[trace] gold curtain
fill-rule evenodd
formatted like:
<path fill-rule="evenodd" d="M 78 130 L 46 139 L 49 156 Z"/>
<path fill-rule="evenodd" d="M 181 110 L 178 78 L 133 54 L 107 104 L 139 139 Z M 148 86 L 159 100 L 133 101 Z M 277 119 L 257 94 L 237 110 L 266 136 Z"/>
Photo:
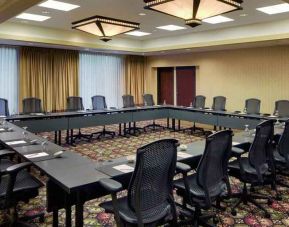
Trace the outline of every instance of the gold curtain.
<path fill-rule="evenodd" d="M 142 104 L 143 102 L 142 95 L 144 94 L 145 88 L 145 78 L 146 70 L 147 58 L 143 56 L 126 56 L 125 65 L 125 90 L 126 94 L 130 94 L 134 96 L 135 103 L 138 104 Z"/>
<path fill-rule="evenodd" d="M 23 47 L 20 52 L 20 79 L 19 106 L 22 111 L 22 99 L 29 97 L 36 97 L 42 99 L 42 106 L 44 111 L 60 111 L 66 109 L 66 98 L 69 96 L 77 96 L 79 92 L 78 70 L 79 66 L 79 55 L 77 51 L 54 49 Z"/>

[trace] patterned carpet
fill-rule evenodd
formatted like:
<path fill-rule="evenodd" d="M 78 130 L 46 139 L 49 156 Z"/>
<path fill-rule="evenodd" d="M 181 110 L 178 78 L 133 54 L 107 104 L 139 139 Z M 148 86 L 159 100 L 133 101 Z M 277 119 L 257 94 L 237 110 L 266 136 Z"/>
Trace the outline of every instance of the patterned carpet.
<path fill-rule="evenodd" d="M 90 158 L 96 160 L 100 157 L 107 159 L 112 159 L 133 154 L 135 154 L 137 148 L 141 146 L 159 139 L 166 138 L 174 138 L 179 140 L 181 144 L 187 144 L 204 138 L 202 138 L 183 133 L 171 132 L 167 130 L 163 130 L 159 131 L 144 133 L 137 137 L 131 137 L 127 138 L 121 137 L 117 137 L 114 139 L 103 139 L 99 141 L 93 141 L 93 143 L 82 142 L 78 143 L 76 147 L 72 147 L 65 145 L 63 146 L 82 155 Z M 271 215 L 271 219 L 265 219 L 260 211 L 254 207 L 249 205 L 241 205 L 237 211 L 237 216 L 233 217 L 230 213 L 230 209 L 228 209 L 224 212 L 218 212 L 219 221 L 218 226 L 222 226 L 226 227 L 233 226 L 250 226 L 254 227 L 271 226 L 289 226 L 289 188 L 279 187 L 277 188 L 282 196 L 282 201 L 274 201 L 272 205 L 268 206 L 264 200 L 264 205 L 269 211 Z M 88 227 L 93 226 L 103 226 L 108 227 L 115 226 L 113 215 L 104 213 L 102 209 L 98 207 L 98 203 L 111 198 L 107 195 L 106 197 L 87 202 L 84 209 L 84 226 Z M 46 199 L 46 190 L 44 186 L 40 191 L 40 192 L 38 197 L 30 201 L 29 204 L 20 204 L 18 208 L 21 217 L 23 215 L 29 216 L 39 211 L 45 209 Z M 52 226 L 52 214 L 47 213 L 45 219 L 45 223 L 34 222 L 38 226 Z M 231 180 L 233 192 L 238 192 L 240 189 L 240 182 L 232 177 Z M 261 187 L 258 191 L 269 195 L 273 193 L 269 187 Z M 0 215 L 0 226 L 5 226 L 4 224 L 8 217 L 2 212 Z M 64 210 L 60 210 L 60 226 L 64 226 L 65 216 Z M 89 133 L 101 130 L 101 128 L 89 128 L 81 131 L 84 133 Z M 234 200 L 230 200 L 222 204 L 224 206 L 228 208 L 236 201 Z M 44 182 L 47 181 L 45 177 L 41 176 L 34 170 L 35 175 Z M 53 134 L 47 133 L 43 133 L 42 136 L 47 136 L 53 142 Z M 117 131 L 118 126 L 111 126 L 106 129 Z M 176 195 L 176 200 L 179 201 L 181 200 Z M 157 123 L 165 124 L 166 123 L 161 121 Z M 73 210 L 72 217 L 74 217 L 74 208 Z M 289 178 L 285 180 L 289 183 Z M 121 195 L 126 194 L 123 191 Z"/>

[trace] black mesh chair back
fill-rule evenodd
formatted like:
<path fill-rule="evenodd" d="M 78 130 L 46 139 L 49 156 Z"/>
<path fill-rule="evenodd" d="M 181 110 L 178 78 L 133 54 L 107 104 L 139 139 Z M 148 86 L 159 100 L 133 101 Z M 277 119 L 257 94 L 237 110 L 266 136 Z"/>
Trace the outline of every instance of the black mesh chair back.
<path fill-rule="evenodd" d="M 34 97 L 30 97 L 32 98 L 27 98 L 23 99 L 23 112 L 24 114 L 35 113 L 41 113 L 42 111 L 41 103 L 41 99 L 39 99 Z"/>
<path fill-rule="evenodd" d="M 67 98 L 67 111 L 75 111 L 84 110 L 82 98 L 77 96 L 71 96 Z"/>
<path fill-rule="evenodd" d="M 153 99 L 153 95 L 151 94 L 144 94 L 143 97 L 143 103 L 148 106 L 154 106 L 155 104 Z"/>
<path fill-rule="evenodd" d="M 201 95 L 197 95 L 199 96 L 195 96 L 193 103 L 193 106 L 194 108 L 203 109 L 205 108 L 205 103 L 206 97 Z"/>
<path fill-rule="evenodd" d="M 172 195 L 173 185 L 173 179 L 175 171 L 177 156 L 177 151 L 178 141 L 173 139 L 165 139 L 154 142 L 142 147 L 137 150 L 136 166 L 128 188 L 128 199 L 129 207 L 139 215 L 148 210 L 155 209 L 154 214 L 157 215 L 163 211 L 163 208 L 168 206 L 168 202 Z"/>
<path fill-rule="evenodd" d="M 124 95 L 122 96 L 123 102 L 123 106 L 124 108 L 135 107 L 134 98 L 132 95 Z"/>
<path fill-rule="evenodd" d="M 211 135 L 206 139 L 206 143 L 204 152 L 198 166 L 197 171 L 197 181 L 200 187 L 204 189 L 208 197 L 210 197 L 210 191 L 215 190 L 225 183 L 228 178 L 227 170 L 228 166 L 228 161 L 231 154 L 232 140 L 232 135 L 233 135 L 231 130 L 224 130 L 226 131 L 221 131 Z"/>
<path fill-rule="evenodd" d="M 92 99 L 92 106 L 93 110 L 100 110 L 107 109 L 107 106 L 105 97 L 103 96 L 95 95 L 97 96 L 94 96 L 90 99 Z"/>
<path fill-rule="evenodd" d="M 278 150 L 280 154 L 284 157 L 288 165 L 289 165 L 289 121 L 288 119 L 285 123 L 285 127 L 283 132 L 280 138 L 278 145 Z"/>
<path fill-rule="evenodd" d="M 249 152 L 249 157 L 248 155 L 250 165 L 251 165 L 256 169 L 257 173 L 258 176 L 261 181 L 262 177 L 262 173 L 263 174 L 268 170 L 269 150 L 269 145 L 272 140 L 273 136 L 274 129 L 274 125 L 272 120 L 268 120 L 261 123 L 256 127 L 256 131 L 255 136 L 253 142 L 250 147 Z"/>
<path fill-rule="evenodd" d="M 247 99 L 245 102 L 245 109 L 246 107 L 247 114 L 258 114 L 260 113 L 260 109 L 261 101 L 259 99 L 251 98 L 252 99 Z"/>
<path fill-rule="evenodd" d="M 275 114 L 277 110 L 278 112 L 279 117 L 289 117 L 289 100 L 278 100 L 280 101 L 276 101 L 275 104 L 275 110 L 274 112 Z"/>
<path fill-rule="evenodd" d="M 222 111 L 226 110 L 225 105 L 226 107 L 226 97 L 222 96 L 217 96 L 213 98 L 213 102 L 212 109 L 218 111 Z"/>
<path fill-rule="evenodd" d="M 8 101 L 6 99 L 0 98 L 0 115 L 3 116 L 9 116 L 9 114 Z"/>

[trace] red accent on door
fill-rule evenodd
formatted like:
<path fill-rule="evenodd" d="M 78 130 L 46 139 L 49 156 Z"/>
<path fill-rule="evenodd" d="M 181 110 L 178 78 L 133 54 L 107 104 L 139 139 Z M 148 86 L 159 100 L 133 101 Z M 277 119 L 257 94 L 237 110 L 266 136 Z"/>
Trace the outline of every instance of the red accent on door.
<path fill-rule="evenodd" d="M 177 94 L 177 105 L 184 106 L 189 106 L 190 104 L 193 100 L 196 94 L 196 73 L 195 67 L 177 67 L 176 70 Z"/>
<path fill-rule="evenodd" d="M 167 105 L 168 104 L 174 104 L 174 68 L 158 68 L 157 72 L 158 74 L 158 104 L 163 104 L 165 99 Z"/>

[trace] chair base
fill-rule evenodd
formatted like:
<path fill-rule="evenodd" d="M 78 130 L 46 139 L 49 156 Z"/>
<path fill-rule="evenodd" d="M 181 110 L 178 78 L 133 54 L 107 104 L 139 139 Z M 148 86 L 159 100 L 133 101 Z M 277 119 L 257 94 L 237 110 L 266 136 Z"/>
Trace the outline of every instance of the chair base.
<path fill-rule="evenodd" d="M 272 200 L 269 196 L 263 195 L 254 195 L 250 193 L 248 193 L 248 191 L 246 183 L 244 183 L 243 192 L 241 193 L 236 193 L 231 195 L 231 198 L 239 198 L 239 200 L 232 206 L 231 210 L 231 214 L 234 216 L 237 214 L 236 209 L 241 203 L 245 204 L 245 205 L 249 203 L 253 204 L 256 207 L 263 211 L 264 213 L 265 218 L 270 218 L 271 216 L 267 210 L 260 204 L 255 200 L 260 199 L 267 200 L 267 204 L 270 205 L 272 204 Z"/>
<path fill-rule="evenodd" d="M 116 133 L 112 131 L 107 131 L 105 128 L 105 126 L 102 131 L 93 133 L 91 134 L 91 138 L 89 139 L 93 139 L 94 136 L 96 136 L 96 139 L 106 138 L 107 137 L 114 138 L 116 135 Z"/>
<path fill-rule="evenodd" d="M 181 221 L 179 223 L 178 221 L 178 226 L 188 225 L 190 226 L 197 227 L 201 226 L 210 227 L 215 227 L 218 222 L 217 217 L 218 216 L 214 213 L 204 214 L 202 213 L 200 208 L 195 208 L 195 210 L 192 209 L 188 207 L 184 207 L 184 205 L 181 205 L 182 209 L 180 211 L 180 217 Z M 213 219 L 213 224 L 208 223 L 209 219 Z"/>
<path fill-rule="evenodd" d="M 127 135 L 138 136 L 142 131 L 146 131 L 142 128 L 138 127 L 136 127 L 136 123 L 134 122 L 133 121 L 133 125 L 132 127 L 130 122 L 129 124 L 129 126 L 127 129 L 125 126 L 124 130 L 124 134 L 125 136 Z"/>
<path fill-rule="evenodd" d="M 83 138 L 86 139 L 89 143 L 91 140 L 91 135 L 82 134 L 79 128 L 79 131 L 77 135 L 73 135 L 73 134 L 69 136 L 66 137 L 66 143 L 72 145 L 74 145 L 77 141 L 78 140 L 82 140 Z M 70 131 L 73 133 L 73 130 Z"/>
<path fill-rule="evenodd" d="M 156 124 L 154 120 L 153 123 L 148 125 L 143 128 L 144 131 L 146 132 L 147 129 L 150 129 L 154 131 L 158 129 L 165 130 L 163 129 L 167 128 L 159 124 Z"/>

